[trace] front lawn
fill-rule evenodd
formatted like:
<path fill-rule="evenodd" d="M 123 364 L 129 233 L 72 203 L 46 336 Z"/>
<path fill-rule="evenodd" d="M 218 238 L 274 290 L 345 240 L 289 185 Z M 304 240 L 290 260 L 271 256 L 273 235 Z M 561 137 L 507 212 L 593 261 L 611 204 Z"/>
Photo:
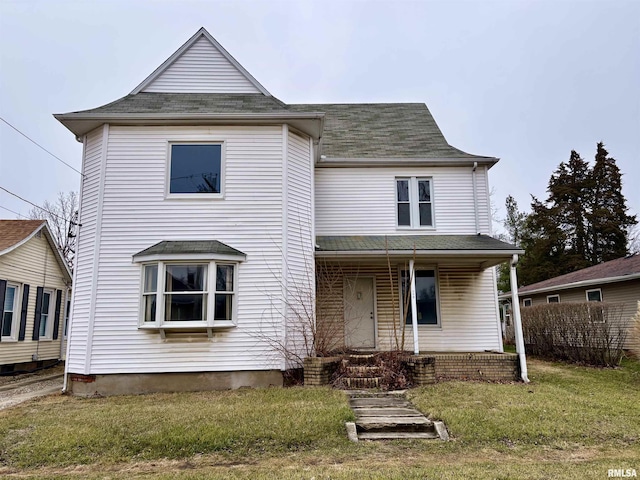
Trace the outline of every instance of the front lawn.
<path fill-rule="evenodd" d="M 353 418 L 343 393 L 326 388 L 250 389 L 228 392 L 190 393 L 86 399 L 55 395 L 0 412 L 0 477 L 75 478 L 332 478 L 606 478 L 608 468 L 635 468 L 640 475 L 640 363 L 627 361 L 620 369 L 598 369 L 530 361 L 530 384 L 492 384 L 476 382 L 446 382 L 409 391 L 408 396 L 418 408 L 435 418 L 444 420 L 452 436 L 452 442 L 429 441 L 363 442 L 354 445 L 346 440 L 344 422 Z"/>

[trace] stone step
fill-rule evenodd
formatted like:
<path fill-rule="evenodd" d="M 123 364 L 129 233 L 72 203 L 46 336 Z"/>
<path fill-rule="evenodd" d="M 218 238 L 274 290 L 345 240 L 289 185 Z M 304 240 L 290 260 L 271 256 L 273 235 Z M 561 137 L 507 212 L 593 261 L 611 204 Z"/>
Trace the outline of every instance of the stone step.
<path fill-rule="evenodd" d="M 399 407 L 403 408 L 407 407 L 411 407 L 411 405 L 408 401 L 403 398 L 383 397 L 385 398 L 369 397 L 363 398 L 353 398 L 349 400 L 350 406 L 353 407 Z"/>
<path fill-rule="evenodd" d="M 435 432 L 361 432 L 357 434 L 359 440 L 383 440 L 406 439 L 440 439 L 439 435 Z"/>
<path fill-rule="evenodd" d="M 356 427 L 358 432 L 384 432 L 388 433 L 393 432 L 436 432 L 432 422 L 428 420 L 423 416 L 421 417 L 411 416 L 409 417 L 358 417 L 355 422 Z"/>
<path fill-rule="evenodd" d="M 375 362 L 375 354 L 361 353 L 363 354 L 353 354 L 349 355 L 348 360 L 349 364 L 366 365 Z"/>
<path fill-rule="evenodd" d="M 380 377 L 346 377 L 345 380 L 347 388 L 378 388 L 381 384 L 382 378 Z"/>
<path fill-rule="evenodd" d="M 382 372 L 382 368 L 377 366 L 357 365 L 354 366 L 350 365 L 346 367 L 346 376 L 353 378 L 356 377 L 379 377 Z"/>
<path fill-rule="evenodd" d="M 358 417 L 366 417 L 375 416 L 379 417 L 384 416 L 390 417 L 413 416 L 423 416 L 421 413 L 414 409 L 410 408 L 381 408 L 377 407 L 373 408 L 369 407 L 356 407 L 352 409 Z"/>

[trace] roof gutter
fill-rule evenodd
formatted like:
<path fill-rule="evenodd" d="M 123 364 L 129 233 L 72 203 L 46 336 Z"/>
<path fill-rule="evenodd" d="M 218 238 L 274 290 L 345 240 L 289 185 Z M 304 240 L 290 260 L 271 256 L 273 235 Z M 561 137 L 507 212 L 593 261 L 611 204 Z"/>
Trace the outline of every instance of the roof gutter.
<path fill-rule="evenodd" d="M 553 291 L 565 290 L 601 284 L 605 284 L 614 283 L 638 279 L 640 279 L 640 272 L 632 274 L 612 277 L 588 280 L 553 286 L 528 290 L 519 289 L 519 293 L 521 297 L 525 297 L 525 295 L 532 295 L 540 293 L 545 293 Z M 502 300 L 510 298 L 510 292 L 498 296 Z"/>
<path fill-rule="evenodd" d="M 78 137 L 87 133 L 105 123 L 115 125 L 139 125 L 144 126 L 167 125 L 264 125 L 289 123 L 294 127 L 316 140 L 320 138 L 324 125 L 325 114 L 321 112 L 282 112 L 260 113 L 99 113 L 79 113 L 53 114 L 55 118 Z"/>
<path fill-rule="evenodd" d="M 470 158 L 458 157 L 414 157 L 400 158 L 396 157 L 374 158 L 347 158 L 333 157 L 331 158 L 322 158 L 316 162 L 316 168 L 342 168 L 370 166 L 381 167 L 390 167 L 395 168 L 399 166 L 439 166 L 443 165 L 450 166 L 470 166 L 487 165 L 489 168 L 498 162 L 499 158 L 489 157 L 474 157 Z"/>
<path fill-rule="evenodd" d="M 459 256 L 467 256 L 471 257 L 475 256 L 494 257 L 504 257 L 506 261 L 512 258 L 513 254 L 523 254 L 524 250 L 414 250 L 361 250 L 339 251 L 322 250 L 315 252 L 316 257 L 322 258 L 333 257 L 339 257 L 362 256 L 366 257 L 383 256 L 411 256 L 415 255 L 426 256 L 450 256 L 454 257 Z"/>

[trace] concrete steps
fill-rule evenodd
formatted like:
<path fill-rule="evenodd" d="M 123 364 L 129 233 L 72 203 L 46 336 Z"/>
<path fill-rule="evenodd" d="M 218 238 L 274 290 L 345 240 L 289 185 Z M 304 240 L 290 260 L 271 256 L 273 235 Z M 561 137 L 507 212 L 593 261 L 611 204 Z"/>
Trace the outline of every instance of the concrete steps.
<path fill-rule="evenodd" d="M 441 439 L 448 440 L 448 436 L 442 422 L 433 422 L 407 401 L 403 394 L 391 393 L 376 393 L 354 392 L 350 395 L 349 403 L 356 417 L 356 421 L 346 427 L 352 441 L 367 440 L 416 439 Z"/>

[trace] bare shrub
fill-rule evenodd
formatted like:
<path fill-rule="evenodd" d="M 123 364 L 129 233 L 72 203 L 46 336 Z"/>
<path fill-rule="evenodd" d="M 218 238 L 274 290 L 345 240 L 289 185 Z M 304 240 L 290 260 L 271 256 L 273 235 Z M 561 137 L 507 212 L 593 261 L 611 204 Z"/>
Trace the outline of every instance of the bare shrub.
<path fill-rule="evenodd" d="M 640 300 L 638 303 L 638 309 L 635 315 L 631 320 L 631 325 L 629 331 L 631 342 L 631 346 L 630 351 L 636 358 L 640 359 Z"/>
<path fill-rule="evenodd" d="M 613 366 L 618 365 L 623 355 L 623 348 L 627 333 L 627 324 L 622 317 L 623 305 L 600 302 L 584 302 L 582 303 L 548 304 L 529 307 L 521 311 L 524 339 L 528 351 L 533 355 L 565 361 L 602 366 Z"/>
<path fill-rule="evenodd" d="M 339 366 L 333 374 L 331 383 L 334 388 L 348 389 L 347 378 L 365 378 L 371 376 L 380 377 L 378 388 L 384 391 L 403 389 L 411 386 L 406 369 L 406 353 L 394 351 L 376 353 L 365 365 L 361 365 L 350 363 L 348 355 L 341 361 Z"/>

